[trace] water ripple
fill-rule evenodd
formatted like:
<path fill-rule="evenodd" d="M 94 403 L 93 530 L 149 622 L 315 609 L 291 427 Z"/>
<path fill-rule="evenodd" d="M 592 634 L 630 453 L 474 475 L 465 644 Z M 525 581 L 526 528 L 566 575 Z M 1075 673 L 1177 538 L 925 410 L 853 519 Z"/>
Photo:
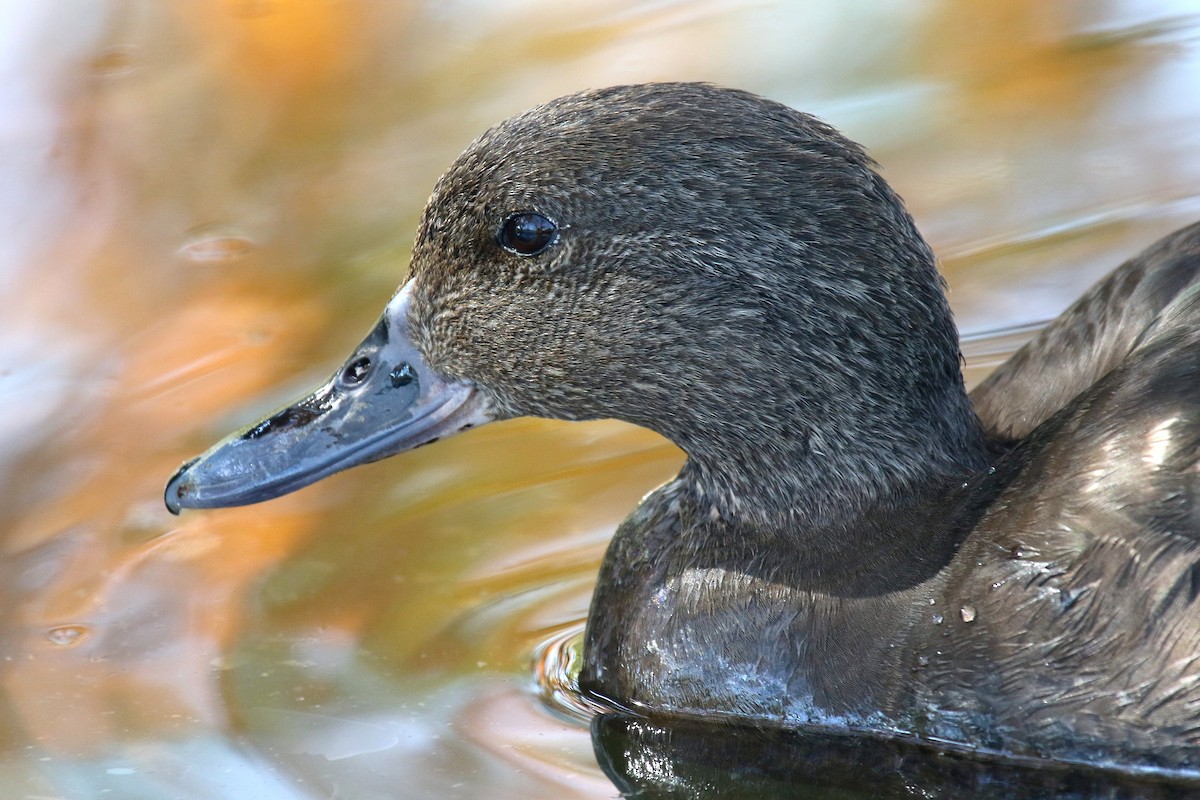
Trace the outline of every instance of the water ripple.
<path fill-rule="evenodd" d="M 534 651 L 533 662 L 537 693 L 544 706 L 554 714 L 569 721 L 587 725 L 596 714 L 612 710 L 582 694 L 578 685 L 578 677 L 582 665 L 584 621 L 580 620 L 561 627 L 548 639 L 540 643 Z"/>

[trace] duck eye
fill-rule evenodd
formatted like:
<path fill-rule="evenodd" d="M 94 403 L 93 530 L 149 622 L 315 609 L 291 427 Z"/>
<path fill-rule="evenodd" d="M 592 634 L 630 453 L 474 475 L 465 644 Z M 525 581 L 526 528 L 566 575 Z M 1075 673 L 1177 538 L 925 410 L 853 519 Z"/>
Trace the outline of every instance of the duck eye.
<path fill-rule="evenodd" d="M 542 252 L 557 239 L 558 225 L 545 216 L 535 212 L 521 212 L 509 216 L 503 223 L 498 234 L 498 242 L 505 249 L 520 256 L 533 256 Z"/>

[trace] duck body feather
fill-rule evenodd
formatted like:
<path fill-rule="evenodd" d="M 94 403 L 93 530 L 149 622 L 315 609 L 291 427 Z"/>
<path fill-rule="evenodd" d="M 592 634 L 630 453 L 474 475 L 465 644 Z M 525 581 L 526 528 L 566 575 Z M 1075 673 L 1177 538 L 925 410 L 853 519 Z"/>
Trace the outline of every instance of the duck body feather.
<path fill-rule="evenodd" d="M 635 708 L 666 709 L 685 715 L 747 717 L 773 723 L 873 730 L 1027 756 L 1176 768 L 1196 767 L 1200 753 L 1200 489 L 1200 225 L 1193 225 L 1163 240 L 1107 277 L 982 384 L 972 397 L 999 458 L 967 481 L 922 499 L 906 495 L 848 523 L 847 571 L 813 570 L 801 548 L 790 547 L 771 533 L 730 544 L 725 526 L 689 517 L 686 483 L 675 481 L 656 492 L 621 526 L 605 559 L 589 623 L 583 685 L 600 696 L 621 698 Z M 886 531 L 888 541 L 926 542 L 920 554 L 855 549 L 878 538 L 867 531 Z"/>

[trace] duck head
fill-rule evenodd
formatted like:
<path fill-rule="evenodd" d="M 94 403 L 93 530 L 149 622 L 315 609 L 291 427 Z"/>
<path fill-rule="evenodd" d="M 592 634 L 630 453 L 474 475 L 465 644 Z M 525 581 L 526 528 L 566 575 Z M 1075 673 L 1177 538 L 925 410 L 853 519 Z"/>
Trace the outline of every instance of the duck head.
<path fill-rule="evenodd" d="M 437 184 L 419 226 L 408 279 L 373 332 L 331 380 L 313 395 L 221 443 L 173 476 L 166 493 L 170 510 L 256 502 L 288 492 L 348 466 L 371 461 L 495 419 L 527 415 L 566 419 L 618 418 L 658 431 L 688 452 L 683 478 L 714 515 L 785 512 L 817 523 L 893 491 L 979 467 L 984 448 L 960 378 L 957 337 L 931 252 L 899 200 L 858 146 L 812 117 L 747 93 L 697 84 L 652 84 L 609 88 L 567 96 L 507 120 L 474 141 Z"/>

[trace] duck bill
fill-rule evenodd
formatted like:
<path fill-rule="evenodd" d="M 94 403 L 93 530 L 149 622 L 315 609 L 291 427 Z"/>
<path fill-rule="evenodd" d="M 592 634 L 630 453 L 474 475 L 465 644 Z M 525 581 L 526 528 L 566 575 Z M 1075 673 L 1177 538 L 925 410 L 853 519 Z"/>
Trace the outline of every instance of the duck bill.
<path fill-rule="evenodd" d="M 297 402 L 223 440 L 201 456 L 184 464 L 165 486 L 166 508 L 176 515 L 184 508 L 212 508 L 252 504 L 287 494 L 349 467 L 372 462 L 493 420 L 485 395 L 469 381 L 445 379 L 428 366 L 411 341 L 407 325 L 411 281 L 392 299 L 376 327 L 328 382 Z"/>

